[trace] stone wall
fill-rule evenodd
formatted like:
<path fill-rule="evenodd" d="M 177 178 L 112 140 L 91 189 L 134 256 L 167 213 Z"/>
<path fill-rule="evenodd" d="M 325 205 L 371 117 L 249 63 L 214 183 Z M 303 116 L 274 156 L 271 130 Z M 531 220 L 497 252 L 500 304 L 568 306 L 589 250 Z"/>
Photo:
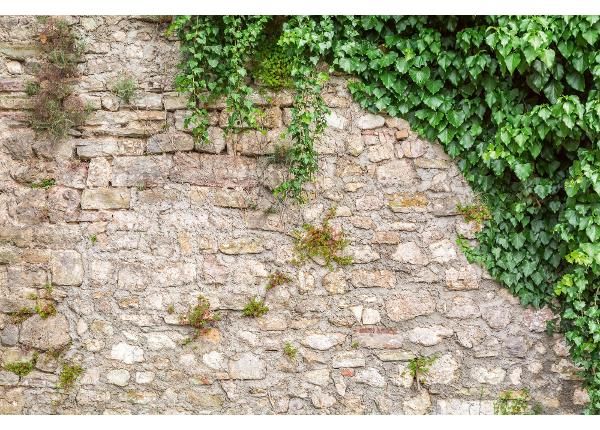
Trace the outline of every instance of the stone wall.
<path fill-rule="evenodd" d="M 185 100 L 172 90 L 178 55 L 178 42 L 164 38 L 165 24 L 149 18 L 89 17 L 67 18 L 87 44 L 77 90 L 95 110 L 86 123 L 61 143 L 40 139 L 27 127 L 28 98 L 23 91 L 39 58 L 35 42 L 38 24 L 33 17 L 4 17 L 0 17 L 0 356 L 3 364 L 39 355 L 35 370 L 21 378 L 8 371 L 0 371 L 0 413 L 111 413 L 490 414 L 501 391 L 526 388 L 545 413 L 580 413 L 584 402 L 563 338 L 545 334 L 545 321 L 553 316 L 548 310 L 527 309 L 477 267 L 469 265 L 455 244 L 456 234 L 472 238 L 476 228 L 456 213 L 456 202 L 471 202 L 472 192 L 441 147 L 419 139 L 405 121 L 367 114 L 352 102 L 342 77 L 333 77 L 323 92 L 331 111 L 326 133 L 318 145 L 320 169 L 306 205 L 276 205 L 270 190 L 281 180 L 283 170 L 268 157 L 288 121 L 291 98 L 287 93 L 254 97 L 259 105 L 269 103 L 264 121 L 270 132 L 225 137 L 222 130 L 226 118 L 217 104 L 211 112 L 210 146 L 196 145 L 184 128 Z M 292 231 L 304 222 L 318 224 L 331 206 L 338 207 L 332 225 L 346 231 L 353 265 L 331 271 L 316 262 L 294 267 Z M 216 327 L 189 343 L 192 328 L 180 325 L 180 317 L 201 293 L 222 316 Z M 108 90 L 123 71 L 137 78 L 140 90 L 131 105 L 124 105 Z M 17 325 L 9 314 L 36 304 L 35 295 L 56 302 L 57 315 L 44 319 L 36 314 Z M 406 374 L 408 361 L 417 355 L 438 355 L 421 390 Z M 86 371 L 70 391 L 57 388 L 58 375 L 64 361 L 79 363 Z M 252 296 L 266 297 L 269 313 L 257 319 L 243 317 L 241 310 Z M 293 280 L 266 293 L 268 276 L 280 269 Z M 47 189 L 33 189 L 31 183 L 52 178 L 57 184 Z M 282 350 L 287 341 L 299 350 L 293 361 Z M 51 296 L 43 288 L 51 282 Z"/>

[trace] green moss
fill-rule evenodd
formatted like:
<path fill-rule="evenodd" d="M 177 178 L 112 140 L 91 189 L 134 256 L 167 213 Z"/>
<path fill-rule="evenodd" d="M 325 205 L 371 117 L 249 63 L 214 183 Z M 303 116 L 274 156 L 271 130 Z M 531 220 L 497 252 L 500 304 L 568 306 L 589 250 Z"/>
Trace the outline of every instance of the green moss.
<path fill-rule="evenodd" d="M 267 38 L 259 50 L 256 54 L 252 67 L 251 73 L 257 83 L 274 90 L 279 90 L 293 87 L 293 81 L 291 76 L 291 72 L 293 67 L 293 59 L 288 56 L 283 48 L 277 44 L 277 38 Z"/>
<path fill-rule="evenodd" d="M 491 219 L 491 214 L 487 206 L 479 202 L 477 202 L 469 205 L 464 205 L 458 204 L 456 207 L 457 211 L 462 214 L 466 221 L 471 222 L 475 222 L 479 227 L 487 220 Z"/>
<path fill-rule="evenodd" d="M 83 368 L 77 364 L 69 363 L 64 363 L 61 372 L 59 376 L 59 380 L 58 387 L 67 390 L 71 388 L 74 384 L 77 379 L 83 372 Z"/>
<path fill-rule="evenodd" d="M 38 358 L 38 354 L 34 352 L 32 359 L 28 361 L 20 361 L 7 363 L 3 366 L 5 370 L 13 373 L 21 377 L 28 375 L 35 367 Z"/>
<path fill-rule="evenodd" d="M 277 271 L 269 275 L 269 279 L 268 283 L 266 287 L 267 291 L 279 286 L 283 285 L 291 281 L 291 278 L 285 274 L 279 271 Z"/>
<path fill-rule="evenodd" d="M 56 183 L 55 179 L 51 178 L 47 178 L 40 181 L 34 182 L 29 185 L 33 189 L 48 189 L 56 184 Z"/>
<path fill-rule="evenodd" d="M 268 307 L 264 305 L 264 301 L 256 298 L 252 298 L 243 309 L 242 314 L 247 317 L 255 317 L 253 318 L 259 317 L 265 314 L 269 311 Z"/>
<path fill-rule="evenodd" d="M 37 314 L 43 319 L 45 319 L 56 314 L 56 309 L 53 303 L 49 303 L 42 305 L 41 306 L 38 302 L 35 307 L 34 309 Z"/>
<path fill-rule="evenodd" d="M 23 322 L 36 313 L 35 312 L 35 311 L 29 308 L 23 307 L 16 312 L 10 313 L 9 316 L 10 316 L 13 323 L 14 324 L 19 324 Z"/>
<path fill-rule="evenodd" d="M 97 241 L 97 236 L 98 235 L 94 234 L 89 237 L 89 238 L 92 245 L 94 245 Z"/>
<path fill-rule="evenodd" d="M 336 230 L 329 225 L 329 221 L 335 216 L 335 208 L 331 208 L 327 213 L 321 225 L 315 226 L 308 224 L 303 224 L 303 230 L 293 232 L 295 242 L 296 264 L 300 264 L 311 258 L 322 258 L 329 269 L 333 269 L 333 263 L 343 266 L 348 265 L 352 263 L 352 258 L 347 256 L 341 256 L 340 253 L 345 249 L 348 244 L 343 230 Z"/>
<path fill-rule="evenodd" d="M 530 395 L 528 389 L 523 389 L 515 391 L 509 390 L 501 392 L 498 399 L 494 403 L 494 413 L 497 415 L 523 415 L 538 414 L 540 413 L 539 408 L 540 406 L 536 404 L 533 408 L 530 405 Z"/>

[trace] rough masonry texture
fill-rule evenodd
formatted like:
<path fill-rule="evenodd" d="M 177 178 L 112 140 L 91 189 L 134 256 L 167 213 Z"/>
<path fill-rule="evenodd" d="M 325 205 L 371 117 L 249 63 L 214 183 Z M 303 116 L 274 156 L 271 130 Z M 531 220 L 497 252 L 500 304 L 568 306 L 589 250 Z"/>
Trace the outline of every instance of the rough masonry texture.
<path fill-rule="evenodd" d="M 525 308 L 477 266 L 469 265 L 455 244 L 457 233 L 472 239 L 477 226 L 465 222 L 456 210 L 456 203 L 469 203 L 474 196 L 456 167 L 439 146 L 419 139 L 405 121 L 366 113 L 353 103 L 342 77 L 332 77 L 323 94 L 331 111 L 326 132 L 318 144 L 319 171 L 306 205 L 276 205 L 270 190 L 280 182 L 285 168 L 271 163 L 268 157 L 289 120 L 291 97 L 287 92 L 272 95 L 265 120 L 270 132 L 224 136 L 224 105 L 213 106 L 210 145 L 197 145 L 184 128 L 186 99 L 173 91 L 179 44 L 163 36 L 166 24 L 153 17 L 65 17 L 86 44 L 77 91 L 94 109 L 88 120 L 67 139 L 56 143 L 37 137 L 27 124 L 28 97 L 23 92 L 41 55 L 35 41 L 40 25 L 34 18 L 5 16 L 0 21 L 0 359 L 3 364 L 39 355 L 35 370 L 23 377 L 0 370 L 0 413 L 33 414 L 209 413 L 216 414 L 490 414 L 501 391 L 527 388 L 544 413 L 581 413 L 585 400 L 562 337 L 544 332 L 552 312 Z M 305 222 L 319 224 L 331 206 L 338 207 L 331 224 L 346 231 L 354 264 L 332 271 L 313 261 L 301 267 L 293 267 L 293 230 Z M 180 325 L 180 319 L 201 293 L 223 319 L 192 342 L 193 328 Z M 50 283 L 58 314 L 45 319 L 35 314 L 18 324 L 10 314 L 24 307 L 33 308 Z M 418 355 L 438 355 L 420 391 L 406 371 L 409 361 Z M 108 90 L 123 72 L 137 80 L 139 89 L 131 105 L 124 105 Z M 57 389 L 59 372 L 64 362 L 78 363 L 85 371 L 70 390 Z M 243 317 L 241 311 L 251 297 L 263 297 L 271 311 L 257 319 Z M 269 275 L 279 269 L 293 280 L 266 293 Z M 53 177 L 57 183 L 47 189 L 33 189 L 31 183 Z M 299 350 L 294 361 L 283 353 L 287 341 Z M 255 102 L 266 106 L 265 97 L 256 95 Z"/>

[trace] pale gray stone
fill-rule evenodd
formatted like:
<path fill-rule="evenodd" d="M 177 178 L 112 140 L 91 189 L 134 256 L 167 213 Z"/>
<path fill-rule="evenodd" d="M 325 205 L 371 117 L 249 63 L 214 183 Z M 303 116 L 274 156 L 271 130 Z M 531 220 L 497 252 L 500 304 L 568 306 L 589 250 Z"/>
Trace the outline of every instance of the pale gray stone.
<path fill-rule="evenodd" d="M 436 304 L 435 299 L 432 294 L 425 290 L 419 290 L 415 291 L 404 291 L 401 296 L 386 300 L 385 304 L 388 317 L 393 321 L 398 322 L 412 319 L 418 316 L 432 314 L 435 310 Z"/>
<path fill-rule="evenodd" d="M 324 351 L 330 349 L 335 346 L 341 343 L 345 338 L 344 334 L 336 333 L 322 334 L 314 333 L 308 335 L 302 340 L 302 344 L 316 350 Z"/>
<path fill-rule="evenodd" d="M 498 367 L 494 368 L 489 368 L 478 366 L 471 369 L 471 377 L 478 382 L 492 385 L 496 385 L 501 383 L 504 379 L 506 375 L 506 371 L 503 369 Z"/>
<path fill-rule="evenodd" d="M 69 324 L 65 316 L 61 314 L 53 315 L 43 320 L 39 315 L 34 315 L 23 322 L 20 334 L 20 342 L 30 347 L 46 351 L 49 350 L 57 350 L 67 345 L 72 341 L 69 332 Z"/>
<path fill-rule="evenodd" d="M 408 337 L 411 342 L 419 344 L 426 346 L 432 346 L 437 344 L 441 342 L 443 338 L 451 336 L 454 332 L 452 329 L 442 326 L 438 325 L 434 325 L 429 327 L 420 327 L 412 329 L 408 333 Z"/>
<path fill-rule="evenodd" d="M 130 202 L 130 191 L 126 188 L 104 188 L 90 189 L 83 190 L 81 201 L 81 205 L 82 209 L 102 210 L 105 209 L 125 209 L 129 208 Z"/>
<path fill-rule="evenodd" d="M 251 353 L 244 353 L 236 360 L 229 360 L 229 373 L 231 378 L 234 379 L 253 380 L 266 378 L 266 366 L 263 360 L 262 360 L 257 356 Z"/>
<path fill-rule="evenodd" d="M 307 381 L 311 383 L 322 387 L 328 385 L 330 382 L 330 371 L 327 369 L 318 369 L 316 370 L 308 371 L 304 373 L 304 376 Z"/>
<path fill-rule="evenodd" d="M 123 387 L 128 384 L 130 378 L 130 374 L 127 370 L 123 369 L 118 369 L 116 370 L 112 370 L 107 373 L 107 381 L 112 384 Z"/>
<path fill-rule="evenodd" d="M 144 361 L 144 357 L 143 350 L 139 347 L 130 345 L 124 342 L 120 342 L 112 347 L 111 352 L 111 359 L 118 360 L 123 362 L 127 364 L 131 364 Z"/>
<path fill-rule="evenodd" d="M 354 378 L 356 382 L 379 388 L 386 386 L 385 378 L 381 374 L 376 368 L 367 368 L 365 369 L 358 370 Z"/>
<path fill-rule="evenodd" d="M 401 263 L 407 263 L 415 265 L 425 265 L 429 262 L 418 245 L 413 242 L 405 242 L 398 245 L 395 252 L 391 257 L 392 259 Z"/>
<path fill-rule="evenodd" d="M 52 283 L 56 285 L 67 285 L 74 286 L 79 285 L 83 282 L 84 272 L 81 255 L 76 251 L 66 250 L 64 251 L 57 251 L 53 252 L 51 261 Z"/>
<path fill-rule="evenodd" d="M 366 363 L 365 357 L 361 354 L 357 352 L 350 351 L 346 351 L 337 354 L 333 357 L 332 364 L 332 368 L 345 368 L 364 367 Z"/>
<path fill-rule="evenodd" d="M 357 120 L 356 124 L 361 130 L 378 128 L 383 126 L 386 120 L 382 116 L 371 114 L 367 114 L 362 116 Z"/>

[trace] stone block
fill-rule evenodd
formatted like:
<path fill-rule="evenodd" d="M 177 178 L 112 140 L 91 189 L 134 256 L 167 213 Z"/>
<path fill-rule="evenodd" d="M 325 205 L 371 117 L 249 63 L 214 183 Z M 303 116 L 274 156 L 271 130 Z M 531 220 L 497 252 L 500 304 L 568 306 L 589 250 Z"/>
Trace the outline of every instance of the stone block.
<path fill-rule="evenodd" d="M 107 209 L 125 209 L 129 208 L 130 202 L 130 191 L 126 188 L 99 188 L 95 189 L 87 189 L 82 192 L 81 205 L 82 209 L 100 210 Z"/>
<path fill-rule="evenodd" d="M 83 264 L 81 255 L 77 251 L 69 250 L 62 251 L 53 251 L 51 259 L 52 284 L 59 285 L 65 285 L 74 286 L 79 285 L 83 282 L 84 274 Z"/>

